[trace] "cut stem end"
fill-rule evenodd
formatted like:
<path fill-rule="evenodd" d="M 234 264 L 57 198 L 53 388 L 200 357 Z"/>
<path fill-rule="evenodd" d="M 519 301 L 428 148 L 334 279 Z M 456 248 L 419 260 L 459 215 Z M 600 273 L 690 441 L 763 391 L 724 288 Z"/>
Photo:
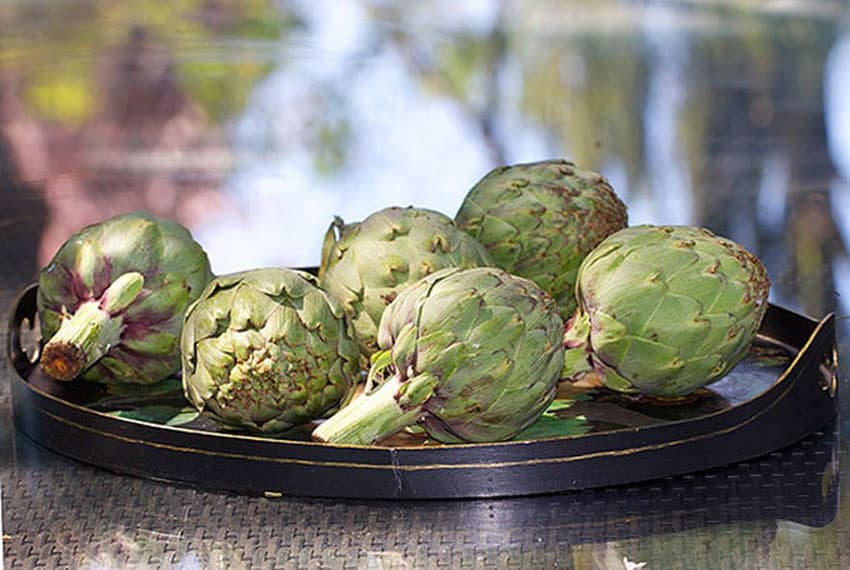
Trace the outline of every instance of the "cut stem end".
<path fill-rule="evenodd" d="M 46 344 L 42 352 L 41 361 L 42 370 L 51 378 L 64 381 L 71 380 L 100 359 L 114 346 L 120 342 L 123 320 L 121 316 L 112 317 L 98 306 L 96 300 L 82 304 L 71 317 L 64 320 L 56 333 Z"/>
<path fill-rule="evenodd" d="M 73 379 L 82 372 L 85 366 L 85 359 L 82 351 L 77 345 L 59 341 L 61 342 L 49 343 L 44 349 L 41 356 L 41 366 L 44 373 L 55 380 L 64 381 L 69 381 Z"/>

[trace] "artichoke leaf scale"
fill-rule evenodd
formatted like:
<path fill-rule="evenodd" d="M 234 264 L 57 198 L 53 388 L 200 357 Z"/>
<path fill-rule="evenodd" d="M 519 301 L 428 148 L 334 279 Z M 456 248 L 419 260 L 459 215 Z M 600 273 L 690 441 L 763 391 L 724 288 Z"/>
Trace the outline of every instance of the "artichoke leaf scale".
<path fill-rule="evenodd" d="M 639 281 L 626 279 L 616 275 L 599 284 L 589 293 L 584 296 L 585 306 L 591 315 L 595 314 L 595 307 L 604 307 L 606 313 L 624 323 L 635 323 L 639 326 L 646 321 L 647 315 L 651 315 L 661 303 L 666 293 L 666 285 L 660 281 L 643 279 Z M 582 287 L 582 292 L 590 287 Z"/>
<path fill-rule="evenodd" d="M 687 355 L 697 346 L 701 343 L 708 334 L 708 322 L 697 320 L 701 313 L 702 308 L 698 302 L 689 297 L 681 295 L 668 294 L 663 296 L 653 312 L 642 324 L 637 331 L 638 336 L 656 341 L 662 344 L 668 344 L 682 347 L 683 354 Z"/>
<path fill-rule="evenodd" d="M 513 244 L 514 251 L 518 250 L 520 246 L 516 244 L 516 237 L 520 234 L 520 230 L 513 224 L 500 217 L 493 215 L 485 215 L 481 217 L 480 225 L 475 228 L 468 226 L 466 227 L 470 232 L 474 229 L 473 235 L 483 243 L 500 242 L 508 242 Z M 507 264 L 506 258 L 500 254 L 499 249 L 494 248 L 489 250 L 496 262 L 500 264 Z"/>
<path fill-rule="evenodd" d="M 591 312 L 587 320 L 589 349 L 605 360 L 611 362 L 623 361 L 628 351 L 630 343 L 630 337 L 625 326 L 622 322 L 600 310 Z"/>
<path fill-rule="evenodd" d="M 482 413 L 480 419 L 482 424 L 489 424 L 493 426 L 510 425 L 508 438 L 516 434 L 528 425 L 512 425 L 510 421 L 519 402 L 523 406 L 534 406 L 538 409 L 533 415 L 539 415 L 549 406 L 554 399 L 556 391 L 550 385 L 540 382 L 535 382 L 528 386 L 522 387 L 507 387 Z"/>
<path fill-rule="evenodd" d="M 472 360 L 465 360 L 470 357 L 461 350 L 455 350 L 455 354 L 461 354 L 464 360 L 456 360 L 461 363 L 472 361 L 471 365 L 456 366 L 452 374 L 443 375 L 444 383 L 439 390 L 442 400 L 438 414 L 442 417 L 463 415 L 471 403 L 475 404 L 479 410 L 491 406 L 500 394 L 494 390 L 494 386 L 502 386 L 504 382 L 514 371 L 514 364 L 507 353 L 502 350 L 493 351 L 472 356 Z"/>
<path fill-rule="evenodd" d="M 514 346 L 526 332 L 521 315 L 511 308 L 499 305 L 483 307 L 480 315 L 484 317 L 469 333 L 468 340 L 473 343 L 485 345 L 489 343 L 496 343 L 500 346 Z"/>
<path fill-rule="evenodd" d="M 295 309 L 281 305 L 277 305 L 269 314 L 265 322 L 259 330 L 260 334 L 270 342 L 292 346 L 296 346 L 303 343 L 306 335 L 301 325 L 301 321 Z"/>
<path fill-rule="evenodd" d="M 100 359 L 96 365 L 104 368 L 115 378 L 121 380 L 132 378 L 136 373 L 135 369 L 129 364 L 112 356 L 108 355 Z M 84 378 L 86 373 L 84 371 Z"/>
<path fill-rule="evenodd" d="M 104 231 L 105 226 L 100 226 L 95 238 L 101 245 L 101 250 L 110 252 L 111 266 L 111 275 L 116 276 L 132 271 L 140 271 L 146 278 L 163 269 L 167 271 L 167 267 L 161 268 L 160 264 L 163 257 L 163 245 L 162 232 L 158 229 L 158 225 L 148 219 L 141 217 L 134 217 L 119 221 L 118 226 L 111 231 Z"/>
<path fill-rule="evenodd" d="M 664 252 L 663 258 L 659 259 L 659 253 L 651 248 L 644 249 L 633 249 L 628 253 L 624 262 L 629 264 L 634 263 L 644 266 L 651 266 L 656 268 L 656 272 L 663 277 L 666 282 L 671 283 L 675 282 L 679 276 L 684 276 L 686 281 L 690 279 L 693 274 L 693 266 L 700 263 L 702 257 L 691 249 L 669 249 Z"/>
<path fill-rule="evenodd" d="M 541 358 L 532 351 L 527 348 L 540 345 L 547 347 L 547 353 L 552 354 L 559 351 L 554 351 L 554 346 L 558 341 L 545 338 L 550 334 L 541 329 L 535 329 L 526 332 L 516 344 L 513 352 L 512 359 L 517 369 L 527 371 L 528 378 L 549 377 L 547 375 L 553 364 L 549 359 Z M 561 360 L 559 368 L 563 367 L 563 361 Z"/>
<path fill-rule="evenodd" d="M 551 279 L 560 272 L 560 266 L 557 271 L 552 265 L 552 261 L 548 253 L 554 246 L 552 239 L 544 236 L 532 236 L 524 239 L 518 247 L 521 247 L 522 253 L 521 258 L 516 260 L 511 265 L 511 269 L 516 274 L 534 280 L 534 276 L 544 277 Z"/>
<path fill-rule="evenodd" d="M 71 291 L 72 283 L 76 280 L 67 267 L 58 263 L 54 259 L 43 271 L 45 278 L 39 279 L 39 294 L 37 300 L 39 313 L 43 313 L 41 325 L 44 336 L 52 335 L 59 328 L 59 324 L 62 315 L 75 311 L 84 300 L 80 297 L 73 295 Z M 49 313 L 51 322 L 46 322 Z"/>
<path fill-rule="evenodd" d="M 184 277 L 176 273 L 161 273 L 146 279 L 144 288 L 135 301 L 125 311 L 125 321 L 140 322 L 147 324 L 154 324 L 164 320 L 173 318 L 175 314 L 180 315 L 189 304 L 190 296 L 190 285 Z"/>
<path fill-rule="evenodd" d="M 722 307 L 726 313 L 736 318 L 741 318 L 751 313 L 753 304 L 746 299 L 750 295 L 748 287 L 741 283 L 736 281 L 728 281 L 711 308 Z"/>
<path fill-rule="evenodd" d="M 686 361 L 680 357 L 679 350 L 675 347 L 662 344 L 641 337 L 631 336 L 627 338 L 628 348 L 619 366 L 611 366 L 637 384 L 644 380 L 654 382 L 663 380 L 675 374 L 683 368 Z M 596 352 L 602 360 L 606 361 L 604 353 Z"/>
<path fill-rule="evenodd" d="M 211 286 L 189 310 L 187 321 L 192 323 L 192 336 L 199 339 L 208 338 L 219 334 L 229 327 L 229 317 L 236 292 L 234 288 L 221 289 L 216 292 L 217 287 Z M 216 291 L 215 297 L 209 296 Z"/>
<path fill-rule="evenodd" d="M 99 298 L 110 284 L 111 270 L 111 265 L 104 255 L 99 243 L 91 239 L 80 240 L 79 248 L 77 252 L 74 266 L 81 282 L 85 286 L 90 298 Z"/>
<path fill-rule="evenodd" d="M 705 354 L 716 349 L 726 343 L 728 338 L 728 331 L 732 329 L 736 324 L 737 320 L 734 316 L 728 313 L 722 313 L 718 314 L 705 314 L 700 317 L 703 321 L 709 323 L 708 334 L 704 340 L 699 346 L 695 347 L 695 354 Z"/>
<path fill-rule="evenodd" d="M 407 376 L 407 369 L 411 367 L 415 367 L 420 359 L 419 338 L 419 327 L 415 324 L 410 322 L 403 326 L 394 338 L 391 355 L 399 376 L 404 380 Z M 427 346 L 433 346 L 442 347 L 452 340 L 451 335 L 445 335 L 451 337 L 447 339 L 428 339 L 432 342 Z"/>
<path fill-rule="evenodd" d="M 237 286 L 237 290 L 232 299 L 229 315 L 231 329 L 240 331 L 255 330 L 261 328 L 264 324 L 268 315 L 272 312 L 277 304 L 271 299 L 254 288 L 243 283 Z"/>
<path fill-rule="evenodd" d="M 137 338 L 130 338 L 125 334 L 121 344 L 129 351 L 136 352 L 143 352 L 153 355 L 166 356 L 175 353 L 178 347 L 179 340 L 177 336 L 170 332 L 156 332 L 152 329 Z"/>
<path fill-rule="evenodd" d="M 671 293 L 690 297 L 700 302 L 703 314 L 711 314 L 717 304 L 728 284 L 728 280 L 723 274 L 704 271 L 691 275 L 689 279 L 679 279 L 669 282 L 668 286 Z"/>
<path fill-rule="evenodd" d="M 460 342 L 454 334 L 448 331 L 440 332 L 436 331 L 428 334 L 426 338 L 421 339 L 418 350 L 414 356 L 416 366 L 426 369 L 436 370 L 435 375 L 444 380 L 443 384 L 436 390 L 443 398 L 455 393 L 457 389 L 454 382 L 463 383 L 462 364 L 471 358 L 481 361 L 482 355 L 478 352 L 471 350 L 466 343 Z"/>
<path fill-rule="evenodd" d="M 476 334 L 478 323 L 485 322 L 494 317 L 492 311 L 479 296 L 471 296 L 465 301 L 458 305 L 455 298 L 437 295 L 428 297 L 427 322 L 428 326 L 441 331 L 450 331 L 454 335 L 459 335 L 463 338 L 470 339 Z"/>
<path fill-rule="evenodd" d="M 301 306 L 296 305 L 297 313 L 305 328 L 314 332 L 317 338 L 324 342 L 326 339 L 323 329 L 323 324 L 329 322 L 334 322 L 337 317 L 332 310 L 327 298 L 323 292 L 316 289 L 300 297 L 302 300 Z M 272 310 L 283 310 L 283 305 L 276 303 L 276 307 Z"/>

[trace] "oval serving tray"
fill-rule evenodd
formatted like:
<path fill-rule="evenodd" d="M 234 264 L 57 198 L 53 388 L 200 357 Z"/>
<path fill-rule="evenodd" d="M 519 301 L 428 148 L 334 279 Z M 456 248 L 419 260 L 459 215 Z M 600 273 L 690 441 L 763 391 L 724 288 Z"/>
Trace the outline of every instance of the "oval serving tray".
<path fill-rule="evenodd" d="M 488 444 L 445 445 L 427 441 L 423 435 L 403 434 L 376 446 L 341 446 L 308 441 L 311 426 L 295 429 L 278 440 L 226 432 L 192 411 L 183 399 L 178 378 L 147 388 L 106 387 L 82 381 L 59 383 L 45 378 L 35 364 L 40 341 L 36 322 L 36 286 L 29 287 L 18 299 L 10 318 L 7 350 L 16 428 L 37 443 L 60 454 L 113 471 L 207 488 L 251 494 L 365 498 L 449 498 L 529 495 L 636 482 L 729 464 L 766 454 L 800 440 L 827 423 L 836 414 L 838 386 L 834 320 L 831 314 L 819 322 L 771 304 L 751 354 L 727 376 L 687 400 L 675 404 L 619 395 L 603 389 L 564 387 L 544 417 L 512 441 Z"/>

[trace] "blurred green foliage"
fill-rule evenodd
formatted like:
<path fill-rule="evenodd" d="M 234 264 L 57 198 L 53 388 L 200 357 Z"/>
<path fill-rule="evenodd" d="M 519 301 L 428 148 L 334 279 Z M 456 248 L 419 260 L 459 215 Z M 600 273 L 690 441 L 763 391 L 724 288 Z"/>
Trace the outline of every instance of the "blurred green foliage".
<path fill-rule="evenodd" d="M 174 64 L 179 84 L 191 100 L 199 104 L 213 121 L 219 122 L 242 108 L 254 84 L 275 66 L 275 57 L 263 57 L 259 43 L 276 40 L 300 23 L 292 14 L 278 9 L 272 0 L 154 0 L 142 2 L 115 2 L 108 0 L 80 0 L 72 2 L 14 3 L 0 17 L 0 30 L 7 28 L 9 32 L 0 34 L 0 63 L 17 72 L 24 89 L 23 97 L 34 118 L 78 126 L 95 116 L 99 102 L 98 92 L 101 88 L 98 64 L 113 52 L 136 30 L 142 30 L 169 54 L 180 54 Z"/>

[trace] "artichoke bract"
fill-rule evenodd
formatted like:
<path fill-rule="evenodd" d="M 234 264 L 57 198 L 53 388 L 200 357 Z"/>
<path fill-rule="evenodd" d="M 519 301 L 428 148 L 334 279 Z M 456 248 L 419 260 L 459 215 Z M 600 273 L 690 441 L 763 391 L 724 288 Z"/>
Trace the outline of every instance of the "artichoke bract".
<path fill-rule="evenodd" d="M 409 284 L 440 269 L 451 267 L 468 268 L 493 264 L 490 256 L 480 243 L 457 227 L 448 216 L 428 209 L 409 207 L 390 207 L 374 213 L 358 223 L 346 224 L 337 216 L 326 233 L 319 275 L 322 286 L 341 302 L 346 313 L 352 322 L 363 352 L 367 355 L 374 351 L 378 324 L 386 306 Z"/>
<path fill-rule="evenodd" d="M 575 309 L 574 288 L 578 267 L 586 255 L 607 236 L 627 226 L 627 210 L 605 178 L 595 172 L 584 170 L 565 160 L 550 160 L 538 162 L 499 167 L 490 172 L 469 191 L 454 218 L 458 226 L 480 241 L 490 253 L 495 264 L 509 272 L 532 280 L 554 297 L 565 320 Z"/>
<path fill-rule="evenodd" d="M 120 215 L 86 227 L 67 240 L 40 273 L 37 300 L 42 336 L 46 342 L 41 354 L 40 363 L 44 373 L 57 380 L 71 380 L 79 376 L 87 380 L 147 384 L 161 380 L 175 373 L 180 367 L 179 338 L 186 309 L 212 278 L 209 261 L 203 249 L 182 225 L 144 213 L 135 212 Z"/>
<path fill-rule="evenodd" d="M 490 442 L 508 439 L 535 421 L 553 400 L 563 365 L 563 323 L 550 296 L 532 282 L 496 268 L 446 269 L 431 274 L 399 294 L 382 316 L 377 340 L 382 350 L 373 357 L 370 378 L 389 373 L 378 388 L 357 398 L 313 431 L 314 440 L 336 443 L 366 445 L 375 443 L 412 424 L 420 424 L 433 439 L 444 442 Z"/>
<path fill-rule="evenodd" d="M 316 277 L 297 269 L 264 268 L 217 277 L 188 310 L 181 340 L 184 391 L 187 398 L 196 408 L 222 425 L 261 434 L 273 435 L 329 414 L 347 399 L 360 374 L 360 351 L 341 308 L 318 284 Z"/>
<path fill-rule="evenodd" d="M 683 396 L 721 378 L 746 356 L 766 311 L 770 282 L 763 263 L 740 245 L 702 228 L 682 226 L 633 226 L 613 234 L 588 255 L 580 267 L 576 291 L 579 307 L 565 328 L 565 379 L 574 380 L 593 370 L 605 386 L 621 392 L 639 392 L 650 396 L 671 397 Z"/>

